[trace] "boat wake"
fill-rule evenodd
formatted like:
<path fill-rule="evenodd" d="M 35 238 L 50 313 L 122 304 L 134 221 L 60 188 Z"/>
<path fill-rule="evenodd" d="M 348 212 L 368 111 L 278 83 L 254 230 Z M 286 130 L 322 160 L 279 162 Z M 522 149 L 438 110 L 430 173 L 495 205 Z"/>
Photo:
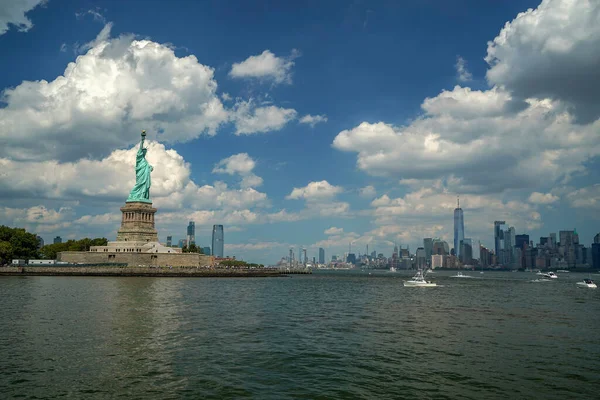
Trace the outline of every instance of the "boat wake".
<path fill-rule="evenodd" d="M 531 282 L 549 282 L 552 280 L 548 279 L 535 279 L 533 280 L 529 281 Z"/>

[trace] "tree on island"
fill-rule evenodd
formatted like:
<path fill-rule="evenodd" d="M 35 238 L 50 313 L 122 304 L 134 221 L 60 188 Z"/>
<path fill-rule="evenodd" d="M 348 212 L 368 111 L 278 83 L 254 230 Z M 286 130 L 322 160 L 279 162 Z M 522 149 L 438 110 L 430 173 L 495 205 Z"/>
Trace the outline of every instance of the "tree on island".
<path fill-rule="evenodd" d="M 195 253 L 204 254 L 202 248 L 197 246 L 196 244 L 191 244 L 191 245 L 183 247 L 182 252 L 185 253 Z"/>
<path fill-rule="evenodd" d="M 63 243 L 51 244 L 44 246 L 40 249 L 40 256 L 45 259 L 56 259 L 57 253 L 65 251 L 89 251 L 91 246 L 106 246 L 109 241 L 105 238 L 97 238 L 93 239 L 87 238 L 79 240 L 69 240 Z"/>
<path fill-rule="evenodd" d="M 21 228 L 12 228 L 2 225 L 0 228 L 0 263 L 4 264 L 15 258 L 26 258 L 24 259 L 35 258 L 38 256 L 38 241 L 35 234 L 32 234 Z"/>
<path fill-rule="evenodd" d="M 225 267 L 244 268 L 263 268 L 264 266 L 263 264 L 249 263 L 239 260 L 221 260 L 217 263 L 221 266 Z"/>

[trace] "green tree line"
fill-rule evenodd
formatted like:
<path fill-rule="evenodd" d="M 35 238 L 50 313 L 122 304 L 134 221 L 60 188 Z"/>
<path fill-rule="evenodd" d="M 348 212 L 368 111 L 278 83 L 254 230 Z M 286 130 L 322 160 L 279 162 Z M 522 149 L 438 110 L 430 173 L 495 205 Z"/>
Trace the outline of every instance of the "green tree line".
<path fill-rule="evenodd" d="M 203 249 L 194 244 L 192 244 L 188 246 L 182 248 L 182 252 L 185 253 L 195 253 L 204 254 Z"/>
<path fill-rule="evenodd" d="M 69 240 L 65 242 L 61 243 L 53 244 L 46 245 L 41 248 L 39 252 L 41 258 L 46 259 L 56 259 L 57 253 L 65 251 L 88 251 L 91 246 L 106 246 L 109 241 L 105 238 L 97 238 L 93 239 L 87 238 L 79 240 Z"/>
<path fill-rule="evenodd" d="M 0 264 L 10 263 L 12 259 L 34 259 L 38 258 L 49 259 L 55 259 L 58 252 L 65 251 L 85 251 L 89 250 L 90 246 L 102 246 L 108 243 L 107 238 L 98 238 L 92 239 L 86 238 L 79 240 L 71 240 L 58 244 L 50 244 L 38 249 L 38 241 L 36 235 L 28 232 L 24 229 L 20 228 L 12 228 L 2 225 L 0 227 Z"/>
<path fill-rule="evenodd" d="M 12 228 L 2 225 L 0 228 L 0 262 L 3 264 L 14 258 L 35 258 L 38 254 L 38 241 L 35 234 L 28 233 L 25 229 L 17 228 Z"/>
<path fill-rule="evenodd" d="M 261 264 L 252 263 L 248 263 L 244 261 L 238 260 L 219 260 L 219 265 L 227 267 L 248 268 L 262 268 L 265 266 Z"/>

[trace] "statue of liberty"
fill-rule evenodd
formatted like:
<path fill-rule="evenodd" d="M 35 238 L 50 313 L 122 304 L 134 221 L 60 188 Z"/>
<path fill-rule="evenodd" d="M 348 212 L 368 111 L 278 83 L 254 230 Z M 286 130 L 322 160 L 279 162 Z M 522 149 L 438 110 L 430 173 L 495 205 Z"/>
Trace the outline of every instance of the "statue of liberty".
<path fill-rule="evenodd" d="M 128 197 L 127 202 L 140 202 L 151 203 L 150 197 L 151 177 L 151 172 L 153 171 L 153 167 L 148 163 L 145 157 L 148 149 L 143 147 L 146 134 L 145 129 L 141 134 L 141 141 L 139 149 L 136 156 L 136 165 L 135 169 L 136 175 L 136 182 Z"/>

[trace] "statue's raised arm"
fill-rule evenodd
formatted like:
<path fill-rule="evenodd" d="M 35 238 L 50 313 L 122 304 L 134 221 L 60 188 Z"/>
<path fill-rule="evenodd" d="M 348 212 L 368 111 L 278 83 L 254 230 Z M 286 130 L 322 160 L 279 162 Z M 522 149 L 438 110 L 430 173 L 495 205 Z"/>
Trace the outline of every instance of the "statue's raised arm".
<path fill-rule="evenodd" d="M 145 157 L 148 149 L 143 147 L 146 134 L 145 129 L 141 134 L 141 142 L 136 157 L 136 165 L 135 169 L 136 177 L 136 182 L 128 197 L 127 202 L 142 202 L 151 203 L 150 197 L 151 177 L 150 175 L 153 168 L 147 161 Z"/>

